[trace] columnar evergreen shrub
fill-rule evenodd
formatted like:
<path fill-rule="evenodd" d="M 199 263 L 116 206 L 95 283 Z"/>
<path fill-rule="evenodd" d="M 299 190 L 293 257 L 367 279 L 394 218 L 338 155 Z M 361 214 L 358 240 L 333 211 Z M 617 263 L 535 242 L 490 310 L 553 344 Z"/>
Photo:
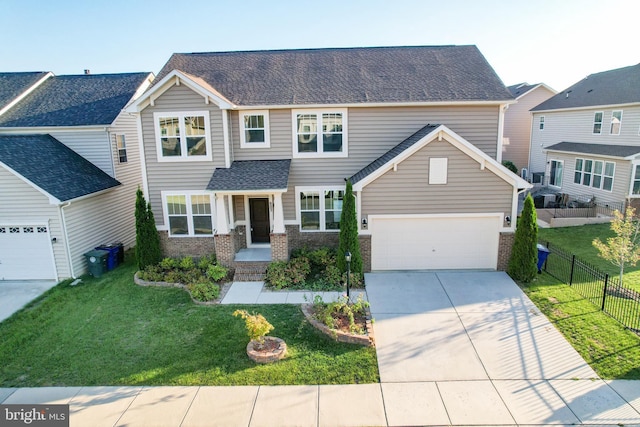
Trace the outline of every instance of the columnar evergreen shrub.
<path fill-rule="evenodd" d="M 347 180 L 342 209 L 340 223 L 339 244 L 336 257 L 337 264 L 341 272 L 346 272 L 347 264 L 345 260 L 345 252 L 351 252 L 351 272 L 360 275 L 363 273 L 363 266 L 358 237 L 358 222 L 356 214 L 355 198 L 353 194 L 351 180 Z"/>
<path fill-rule="evenodd" d="M 138 267 L 141 270 L 150 265 L 157 264 L 162 258 L 159 238 L 155 224 L 155 222 L 150 203 L 147 204 L 142 192 L 139 187 L 136 193 L 135 215 L 136 223 L 136 250 L 135 250 Z"/>
<path fill-rule="evenodd" d="M 508 267 L 508 273 L 514 279 L 523 282 L 531 282 L 536 275 L 537 271 L 537 262 L 538 258 L 537 251 L 537 235 L 538 231 L 537 222 L 537 216 L 533 200 L 529 193 L 525 199 L 522 213 L 516 227 L 515 238 Z"/>

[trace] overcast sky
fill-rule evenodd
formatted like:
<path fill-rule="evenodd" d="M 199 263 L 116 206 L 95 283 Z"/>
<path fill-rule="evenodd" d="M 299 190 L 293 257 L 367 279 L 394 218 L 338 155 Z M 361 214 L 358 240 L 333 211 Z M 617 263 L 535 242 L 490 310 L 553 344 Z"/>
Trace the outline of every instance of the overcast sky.
<path fill-rule="evenodd" d="M 534 83 L 543 82 L 557 90 L 562 90 L 589 74 L 640 63 L 640 0 L 634 0 L 528 0 L 482 0 L 390 0 L 296 0 L 234 0 L 0 0 L 0 71 L 51 71 L 57 74 L 79 74 L 89 68 L 93 74 L 104 73 L 148 71 L 157 73 L 173 52 L 200 52 L 244 50 L 337 47 L 476 44 L 506 85 L 523 82 Z"/>

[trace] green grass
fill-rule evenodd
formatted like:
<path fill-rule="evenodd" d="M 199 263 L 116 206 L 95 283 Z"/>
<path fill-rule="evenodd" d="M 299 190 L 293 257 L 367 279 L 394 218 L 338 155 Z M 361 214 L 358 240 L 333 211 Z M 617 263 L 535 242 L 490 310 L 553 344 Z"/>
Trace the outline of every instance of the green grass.
<path fill-rule="evenodd" d="M 610 229 L 610 224 L 594 224 L 572 227 L 550 228 L 539 228 L 538 235 L 540 241 L 550 241 L 552 246 L 556 246 L 576 255 L 576 257 L 590 264 L 611 276 L 619 277 L 619 267 L 618 267 L 603 259 L 598 254 L 598 250 L 592 245 L 592 241 L 596 238 L 600 238 L 601 241 L 606 242 L 606 239 L 615 235 Z M 623 278 L 625 286 L 640 292 L 640 263 L 635 266 L 626 265 Z"/>
<path fill-rule="evenodd" d="M 288 358 L 273 364 L 259 366 L 247 358 L 245 348 L 249 340 L 242 320 L 231 315 L 238 306 L 201 306 L 193 304 L 185 291 L 173 288 L 141 287 L 133 284 L 134 264 L 130 261 L 98 279 L 85 277 L 81 284 L 73 287 L 67 282 L 58 285 L 18 313 L 0 324 L 0 387 L 107 385 L 205 385 L 328 384 L 368 383 L 379 382 L 375 349 L 336 342 L 317 331 L 306 322 L 298 306 L 290 305 L 241 306 L 251 312 L 261 312 L 276 328 L 270 335 L 284 339 L 288 347 Z"/>
<path fill-rule="evenodd" d="M 602 311 L 567 285 L 561 283 L 546 273 L 542 273 L 530 284 L 521 287 L 536 305 L 554 324 L 594 370 L 604 379 L 640 379 L 640 337 L 627 329 Z"/>

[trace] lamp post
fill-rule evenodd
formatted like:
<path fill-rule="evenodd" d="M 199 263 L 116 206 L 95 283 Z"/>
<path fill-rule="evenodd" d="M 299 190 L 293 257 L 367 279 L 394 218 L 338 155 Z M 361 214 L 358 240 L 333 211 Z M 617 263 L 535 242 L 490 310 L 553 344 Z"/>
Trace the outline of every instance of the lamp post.
<path fill-rule="evenodd" d="M 350 272 L 351 254 L 348 250 L 346 253 L 345 251 L 345 260 L 347 264 L 347 298 L 349 302 L 350 300 Z"/>

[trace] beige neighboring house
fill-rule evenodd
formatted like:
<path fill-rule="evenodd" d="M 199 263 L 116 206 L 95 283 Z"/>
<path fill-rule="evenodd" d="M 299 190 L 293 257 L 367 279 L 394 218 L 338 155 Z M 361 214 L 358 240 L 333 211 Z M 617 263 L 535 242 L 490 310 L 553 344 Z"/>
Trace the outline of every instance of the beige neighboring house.
<path fill-rule="evenodd" d="M 543 83 L 534 84 L 522 83 L 506 87 L 516 99 L 517 104 L 511 104 L 505 113 L 504 124 L 504 135 L 502 160 L 513 162 L 523 178 L 530 180 L 529 158 L 532 116 L 529 110 L 556 94 L 557 92 Z"/>
<path fill-rule="evenodd" d="M 127 110 L 138 115 L 143 144 L 145 192 L 151 202 L 165 255 L 201 255 L 215 252 L 221 263 L 238 268 L 237 253 L 245 248 L 270 248 L 270 260 L 287 259 L 293 250 L 305 247 L 337 246 L 346 179 L 351 178 L 355 194 L 361 246 L 365 270 L 468 268 L 502 269 L 512 241 L 519 193 L 531 186 L 500 164 L 503 112 L 514 99 L 476 46 L 419 46 L 409 47 L 355 48 L 174 54 L 159 73 L 154 85 Z"/>
<path fill-rule="evenodd" d="M 84 254 L 102 244 L 122 243 L 125 248 L 135 245 L 135 191 L 142 183 L 138 137 L 135 117 L 122 110 L 148 87 L 154 75 L 150 73 L 64 75 L 55 77 L 52 73 L 27 73 L 0 73 L 0 280 L 31 280 L 42 279 L 59 280 L 84 274 L 88 270 Z"/>

